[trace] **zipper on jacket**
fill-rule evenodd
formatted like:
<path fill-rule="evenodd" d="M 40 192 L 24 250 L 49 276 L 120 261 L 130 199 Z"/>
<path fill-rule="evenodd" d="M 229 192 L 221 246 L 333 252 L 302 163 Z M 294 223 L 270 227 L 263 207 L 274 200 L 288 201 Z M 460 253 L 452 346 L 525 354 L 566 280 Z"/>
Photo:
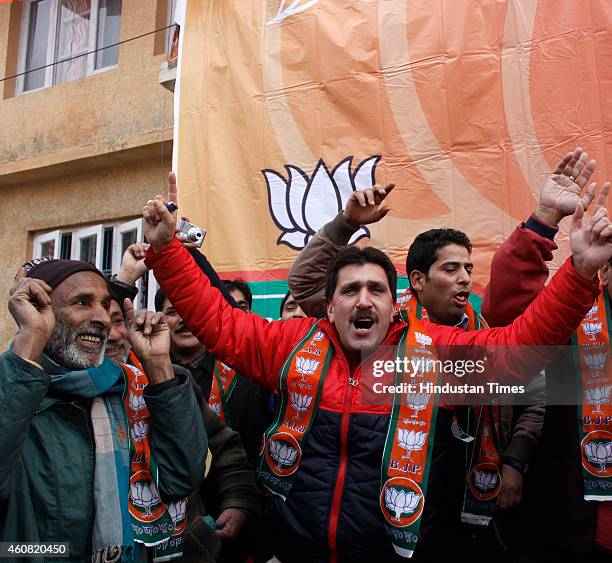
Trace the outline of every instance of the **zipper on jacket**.
<path fill-rule="evenodd" d="M 330 557 L 330 562 L 335 563 L 337 559 L 337 533 L 339 516 L 346 477 L 347 469 L 347 462 L 348 434 L 353 392 L 359 380 L 353 378 L 348 368 L 349 376 L 346 380 L 343 408 L 341 416 L 340 433 L 340 461 L 333 494 L 328 531 L 328 546 L 331 552 Z"/>
<path fill-rule="evenodd" d="M 345 391 L 340 426 L 340 461 L 333 494 L 328 529 L 328 547 L 330 551 L 330 563 L 337 563 L 337 533 L 339 517 L 347 471 L 348 447 L 348 435 L 353 393 L 359 383 L 359 379 L 352 376 L 361 373 L 361 362 L 355 369 L 355 373 L 351 373 L 348 361 L 342 354 L 337 355 L 342 364 L 341 372 L 347 374 L 344 385 Z M 395 334 L 405 327 L 407 323 L 401 323 L 394 326 L 387 335 L 382 345 L 386 345 L 393 339 Z M 332 332 L 326 330 L 334 345 L 341 351 L 342 347 L 336 335 Z"/>

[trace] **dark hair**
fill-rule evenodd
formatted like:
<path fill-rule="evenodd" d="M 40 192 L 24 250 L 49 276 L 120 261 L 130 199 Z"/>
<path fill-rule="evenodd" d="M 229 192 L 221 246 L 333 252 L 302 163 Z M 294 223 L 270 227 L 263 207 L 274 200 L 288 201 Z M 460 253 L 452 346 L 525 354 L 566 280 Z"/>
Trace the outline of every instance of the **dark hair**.
<path fill-rule="evenodd" d="M 166 299 L 166 297 L 161 288 L 159 288 L 156 293 L 154 301 L 155 307 L 156 312 L 159 312 L 163 310 L 163 306 Z"/>
<path fill-rule="evenodd" d="M 232 280 L 223 280 L 223 282 L 228 291 L 237 290 L 243 293 L 248 304 L 250 309 L 252 306 L 253 298 L 252 293 L 247 283 L 237 277 L 236 279 Z"/>
<path fill-rule="evenodd" d="M 396 299 L 397 277 L 396 270 L 389 257 L 382 251 L 373 247 L 369 247 L 361 248 L 354 246 L 340 252 L 328 266 L 325 293 L 326 300 L 330 301 L 335 291 L 337 285 L 339 272 L 343 268 L 350 265 L 364 265 L 370 263 L 378 265 L 384 269 L 392 295 L 393 303 Z"/>
<path fill-rule="evenodd" d="M 458 230 L 450 228 L 442 228 L 440 229 L 432 229 L 422 233 L 417 236 L 409 248 L 406 263 L 406 273 L 408 277 L 415 270 L 421 272 L 427 276 L 432 265 L 437 259 L 437 251 L 442 248 L 450 244 L 454 244 L 465 247 L 471 255 L 472 247 L 470 240 L 466 234 Z"/>
<path fill-rule="evenodd" d="M 283 298 L 280 305 L 279 316 L 282 316 L 283 310 L 286 302 L 291 294 L 290 291 L 287 291 L 287 292 Z"/>

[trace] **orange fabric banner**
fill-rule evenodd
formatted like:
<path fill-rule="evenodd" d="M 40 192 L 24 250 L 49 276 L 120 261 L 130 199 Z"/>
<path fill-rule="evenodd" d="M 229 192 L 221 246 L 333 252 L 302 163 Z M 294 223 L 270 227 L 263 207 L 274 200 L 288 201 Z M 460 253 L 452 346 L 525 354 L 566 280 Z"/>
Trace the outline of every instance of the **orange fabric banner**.
<path fill-rule="evenodd" d="M 567 151 L 582 145 L 598 162 L 597 181 L 609 174 L 612 161 L 612 70 L 612 4 L 607 0 L 332 0 L 245 0 L 234 2 L 188 0 L 186 10 L 180 76 L 177 147 L 181 208 L 192 221 L 209 229 L 205 250 L 219 271 L 240 272 L 247 280 L 284 278 L 292 260 L 317 229 L 342 209 L 352 190 L 370 186 L 373 180 L 397 184 L 388 201 L 393 210 L 381 223 L 357 234 L 388 252 L 402 270 L 409 244 L 421 230 L 449 225 L 465 231 L 474 242 L 475 282 L 486 283 L 491 254 L 512 229 L 532 212 L 545 177 Z"/>

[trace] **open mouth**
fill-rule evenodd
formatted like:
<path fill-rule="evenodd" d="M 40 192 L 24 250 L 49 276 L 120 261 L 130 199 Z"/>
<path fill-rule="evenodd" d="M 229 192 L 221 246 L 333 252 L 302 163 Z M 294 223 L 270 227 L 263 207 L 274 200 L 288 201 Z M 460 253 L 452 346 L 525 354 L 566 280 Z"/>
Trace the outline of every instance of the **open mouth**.
<path fill-rule="evenodd" d="M 465 291 L 461 291 L 454 295 L 452 299 L 455 304 L 461 307 L 465 307 L 467 304 L 469 297 L 469 292 Z"/>
<path fill-rule="evenodd" d="M 77 335 L 76 340 L 80 348 L 89 351 L 98 352 L 105 343 L 105 337 L 99 334 L 95 333 L 83 333 Z"/>
<path fill-rule="evenodd" d="M 367 317 L 361 317 L 353 321 L 353 325 L 358 336 L 359 335 L 366 335 L 374 325 L 374 319 Z"/>

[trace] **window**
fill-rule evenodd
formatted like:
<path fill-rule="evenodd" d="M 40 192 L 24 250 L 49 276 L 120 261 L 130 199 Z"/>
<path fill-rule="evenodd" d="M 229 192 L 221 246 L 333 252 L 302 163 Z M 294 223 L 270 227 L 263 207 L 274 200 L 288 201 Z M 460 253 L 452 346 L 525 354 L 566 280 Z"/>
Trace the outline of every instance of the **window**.
<path fill-rule="evenodd" d="M 143 241 L 142 220 L 137 219 L 122 223 L 101 224 L 74 230 L 64 230 L 60 229 L 40 234 L 34 238 L 34 258 L 46 257 L 87 261 L 95 265 L 106 275 L 110 275 L 118 273 L 125 250 L 132 244 Z M 139 293 L 138 300 L 136 304 L 137 308 L 147 308 L 154 311 L 154 297 L 158 286 L 152 272 L 138 282 Z"/>
<path fill-rule="evenodd" d="M 118 46 L 108 47 L 119 41 L 121 6 L 121 0 L 24 0 L 21 40 L 20 72 L 27 73 L 19 78 L 18 92 L 30 91 L 84 77 L 116 65 L 118 60 Z"/>
<path fill-rule="evenodd" d="M 177 0 L 163 0 L 167 2 L 167 12 L 168 16 L 166 25 L 171 26 L 166 30 L 165 47 L 165 52 L 169 54 L 172 50 L 172 46 L 175 30 L 175 20 L 176 8 Z"/>

